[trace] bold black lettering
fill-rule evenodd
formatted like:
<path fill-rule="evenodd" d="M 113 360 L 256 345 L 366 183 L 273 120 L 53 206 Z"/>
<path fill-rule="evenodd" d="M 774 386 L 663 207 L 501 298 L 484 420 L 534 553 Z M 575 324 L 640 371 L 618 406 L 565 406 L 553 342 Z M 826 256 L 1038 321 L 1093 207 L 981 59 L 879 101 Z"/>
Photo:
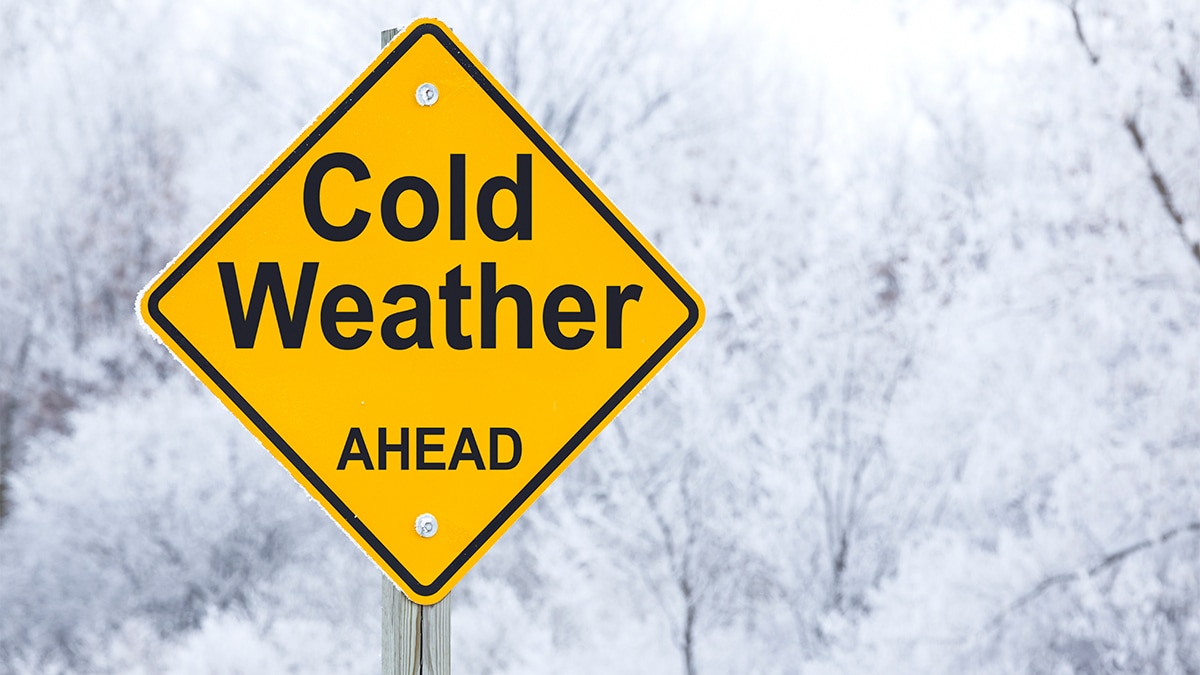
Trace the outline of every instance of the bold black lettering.
<path fill-rule="evenodd" d="M 477 469 L 482 470 L 486 469 L 483 458 L 471 428 L 463 428 L 458 439 L 452 458 L 449 464 L 449 470 L 455 470 L 461 460 L 470 460 L 474 462 Z"/>
<path fill-rule="evenodd" d="M 359 235 L 367 225 L 370 217 L 368 212 L 356 208 L 347 224 L 340 226 L 332 225 L 325 217 L 321 208 L 320 192 L 323 179 L 330 170 L 340 168 L 349 171 L 355 182 L 363 181 L 371 176 L 364 162 L 353 154 L 341 152 L 335 152 L 322 157 L 315 162 L 307 173 L 303 189 L 303 204 L 306 217 L 310 226 L 318 235 L 327 240 L 338 242 L 351 240 Z"/>
<path fill-rule="evenodd" d="M 437 436 L 444 434 L 444 428 L 440 427 L 436 428 L 427 428 L 421 427 L 416 429 L 416 466 L 417 470 L 445 470 L 445 463 L 441 462 L 430 462 L 426 461 L 425 456 L 427 452 L 440 452 L 444 449 L 442 443 L 426 443 L 426 435 Z"/>
<path fill-rule="evenodd" d="M 466 239 L 465 230 L 466 189 L 465 180 L 465 154 L 450 154 L 450 240 L 462 240 Z"/>
<path fill-rule="evenodd" d="M 350 336 L 343 336 L 338 328 L 338 324 L 344 322 L 372 322 L 373 316 L 371 302 L 364 290 L 354 285 L 345 284 L 334 287 L 326 296 L 321 307 L 321 326 L 325 337 L 330 345 L 343 350 L 357 349 L 365 344 L 372 333 L 365 329 L 358 329 Z M 355 308 L 349 311 L 338 310 L 340 301 L 347 298 L 354 302 Z"/>
<path fill-rule="evenodd" d="M 266 296 L 270 295 L 283 347 L 291 350 L 301 346 L 318 267 L 318 262 L 304 262 L 302 266 L 294 307 L 289 309 L 278 262 L 259 262 L 248 304 L 244 313 L 234 262 L 218 262 L 219 271 L 235 346 L 240 349 L 254 348 Z"/>
<path fill-rule="evenodd" d="M 424 349 L 432 348 L 430 329 L 431 301 L 429 294 L 423 287 L 410 284 L 393 286 L 384 294 L 383 303 L 395 305 L 404 297 L 413 300 L 414 306 L 410 309 L 398 311 L 385 318 L 380 329 L 383 341 L 390 348 L 397 350 L 407 349 L 414 346 Z M 398 326 L 409 321 L 415 322 L 410 334 L 406 336 L 399 335 Z"/>
<path fill-rule="evenodd" d="M 388 232 L 395 238 L 401 241 L 412 242 L 420 240 L 427 236 L 436 225 L 439 209 L 437 194 L 432 186 L 422 178 L 414 176 L 399 177 L 389 184 L 383 194 L 381 202 L 381 217 Z M 422 201 L 422 215 L 420 220 L 414 227 L 406 227 L 399 219 L 397 208 L 400 195 L 409 190 L 416 192 Z"/>
<path fill-rule="evenodd" d="M 515 302 L 517 314 L 516 320 L 517 330 L 516 344 L 518 348 L 527 349 L 532 347 L 532 301 L 529 291 L 520 285 L 510 284 L 496 290 L 496 262 L 483 262 L 481 268 L 481 317 L 480 322 L 481 348 L 496 348 L 496 318 L 498 303 L 503 299 L 511 299 Z"/>
<path fill-rule="evenodd" d="M 373 470 L 374 468 L 367 450 L 364 438 L 359 428 L 354 427 L 349 430 L 348 436 L 337 466 L 337 470 L 344 470 L 348 462 L 353 461 L 360 461 L 363 463 L 365 470 Z M 357 447 L 357 451 L 352 450 Z"/>
<path fill-rule="evenodd" d="M 565 336 L 559 325 L 565 323 L 591 322 L 595 320 L 594 304 L 586 290 L 579 286 L 567 284 L 557 287 L 550 292 L 545 302 L 543 317 L 544 330 L 549 341 L 560 349 L 572 350 L 581 348 L 587 344 L 594 334 L 593 330 L 581 328 L 571 337 Z M 580 308 L 575 311 L 566 311 L 561 308 L 563 301 L 568 298 L 574 299 Z"/>
<path fill-rule="evenodd" d="M 532 198 L 531 175 L 531 154 L 517 154 L 516 159 L 516 180 L 502 175 L 488 179 L 480 189 L 477 202 L 477 216 L 481 230 L 491 239 L 498 242 L 506 241 L 516 236 L 518 240 L 531 240 L 531 218 Z M 513 194 L 516 204 L 516 210 L 513 223 L 507 227 L 501 227 L 495 222 L 494 203 L 496 194 L 502 190 L 508 190 Z"/>
<path fill-rule="evenodd" d="M 406 471 L 409 467 L 408 441 L 409 443 L 409 429 L 405 427 L 400 428 L 400 439 L 399 443 L 394 444 L 387 442 L 387 432 L 386 428 L 380 427 L 378 430 L 378 466 L 381 471 L 387 469 L 387 452 L 396 452 L 400 453 L 400 468 Z"/>
<path fill-rule="evenodd" d="M 623 335 L 622 326 L 624 303 L 631 301 L 639 301 L 642 290 L 642 286 L 634 284 L 623 288 L 616 286 L 606 286 L 606 347 L 612 349 L 621 348 Z"/>
<path fill-rule="evenodd" d="M 457 350 L 463 350 L 472 348 L 472 337 L 462 333 L 462 314 L 461 301 L 471 297 L 471 287 L 461 285 L 461 265 L 454 268 L 446 273 L 446 283 L 439 288 L 439 298 L 445 301 L 446 309 L 446 340 L 450 347 Z"/>
<path fill-rule="evenodd" d="M 508 470 L 516 467 L 520 460 L 522 452 L 522 446 L 519 434 L 513 428 L 490 428 L 490 445 L 489 450 L 491 470 Z M 502 436 L 508 437 L 512 443 L 512 453 L 510 459 L 502 462 L 499 458 L 499 438 Z"/>

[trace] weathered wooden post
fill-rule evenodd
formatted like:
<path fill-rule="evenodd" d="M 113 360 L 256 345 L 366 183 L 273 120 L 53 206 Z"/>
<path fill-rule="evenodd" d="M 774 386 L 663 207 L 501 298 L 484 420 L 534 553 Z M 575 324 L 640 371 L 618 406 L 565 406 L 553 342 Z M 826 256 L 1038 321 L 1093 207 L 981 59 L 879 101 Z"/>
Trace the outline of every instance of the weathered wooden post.
<path fill-rule="evenodd" d="M 451 600 L 449 595 L 432 606 L 422 606 L 410 600 L 387 575 L 382 574 L 382 675 L 450 675 Z M 381 49 L 385 48 L 399 32 L 398 27 L 381 31 Z"/>

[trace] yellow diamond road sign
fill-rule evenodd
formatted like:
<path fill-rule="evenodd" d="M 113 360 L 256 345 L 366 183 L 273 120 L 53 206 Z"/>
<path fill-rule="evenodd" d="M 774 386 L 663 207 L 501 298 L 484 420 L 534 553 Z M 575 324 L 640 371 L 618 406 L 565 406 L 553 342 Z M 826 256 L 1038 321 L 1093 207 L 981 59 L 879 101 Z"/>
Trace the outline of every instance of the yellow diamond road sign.
<path fill-rule="evenodd" d="M 144 291 L 139 308 L 146 324 L 230 409 L 412 599 L 425 605 L 437 602 L 699 327 L 704 311 L 697 295 L 565 154 L 441 23 L 422 19 L 396 38 L 366 71 Z"/>

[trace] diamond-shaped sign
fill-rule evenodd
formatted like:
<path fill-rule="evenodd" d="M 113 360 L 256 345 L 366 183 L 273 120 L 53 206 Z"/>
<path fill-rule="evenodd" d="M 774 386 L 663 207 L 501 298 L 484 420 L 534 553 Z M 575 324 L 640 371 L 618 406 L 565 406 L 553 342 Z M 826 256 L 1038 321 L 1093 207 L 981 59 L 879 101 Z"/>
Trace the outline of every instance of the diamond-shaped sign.
<path fill-rule="evenodd" d="M 437 602 L 698 328 L 704 312 L 699 298 L 581 171 L 440 22 L 424 19 L 410 26 L 271 166 L 143 292 L 142 319 L 262 442 L 407 594 L 422 605 Z"/>

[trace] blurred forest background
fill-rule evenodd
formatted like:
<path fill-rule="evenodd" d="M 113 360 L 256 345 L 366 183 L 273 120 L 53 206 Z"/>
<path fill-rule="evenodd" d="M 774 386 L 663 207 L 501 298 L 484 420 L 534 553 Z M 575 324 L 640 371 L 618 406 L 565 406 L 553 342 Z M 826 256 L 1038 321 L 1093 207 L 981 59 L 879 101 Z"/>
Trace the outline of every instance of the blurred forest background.
<path fill-rule="evenodd" d="M 1200 5 L 1192 0 L 864 0 L 754 4 L 644 0 L 325 3 L 305 1 L 0 0 L 0 673 L 378 673 L 380 572 L 219 403 L 137 325 L 135 293 L 269 163 L 379 51 L 379 31 L 430 13 L 443 19 L 706 298 L 708 323 L 454 591 L 453 650 L 456 673 L 1196 673 L 1200 667 Z"/>

